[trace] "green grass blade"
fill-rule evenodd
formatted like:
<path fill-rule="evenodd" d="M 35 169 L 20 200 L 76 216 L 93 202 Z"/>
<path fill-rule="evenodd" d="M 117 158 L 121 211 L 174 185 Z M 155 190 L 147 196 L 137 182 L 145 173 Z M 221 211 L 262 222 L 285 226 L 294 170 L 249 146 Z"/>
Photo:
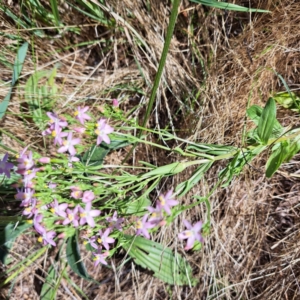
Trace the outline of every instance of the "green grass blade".
<path fill-rule="evenodd" d="M 256 12 L 267 13 L 270 11 L 258 9 L 254 9 L 243 7 L 238 5 L 225 2 L 219 2 L 215 0 L 189 0 L 192 2 L 208 6 L 220 9 L 233 10 L 233 11 L 250 12 Z"/>
<path fill-rule="evenodd" d="M 13 70 L 13 74 L 11 86 L 9 93 L 6 96 L 0 105 L 0 120 L 2 119 L 5 114 L 6 111 L 11 97 L 13 87 L 14 87 L 19 78 L 24 62 L 27 52 L 28 47 L 28 43 L 26 41 L 19 49 L 17 55 L 14 65 Z"/>
<path fill-rule="evenodd" d="M 55 0 L 50 0 L 51 7 L 55 22 L 56 26 L 58 26 L 59 28 L 60 23 L 60 19 L 59 14 L 57 1 Z"/>

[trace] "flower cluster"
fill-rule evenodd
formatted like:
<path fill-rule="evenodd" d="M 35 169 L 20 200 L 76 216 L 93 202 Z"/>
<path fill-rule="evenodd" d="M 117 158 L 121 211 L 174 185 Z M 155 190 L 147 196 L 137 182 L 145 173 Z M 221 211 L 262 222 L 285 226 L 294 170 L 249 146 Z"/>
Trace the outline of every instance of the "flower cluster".
<path fill-rule="evenodd" d="M 48 127 L 41 134 L 51 137 L 57 150 L 53 157 L 40 157 L 25 148 L 19 155 L 17 159 L 17 173 L 22 176 L 17 185 L 17 193 L 15 197 L 23 208 L 22 214 L 31 221 L 40 241 L 45 245 L 55 246 L 59 238 L 67 238 L 73 236 L 78 228 L 86 246 L 93 254 L 94 265 L 107 264 L 106 258 L 112 255 L 117 247 L 120 247 L 120 239 L 135 224 L 136 234 L 149 239 L 151 230 L 159 226 L 165 226 L 173 217 L 172 208 L 180 203 L 175 197 L 172 189 L 160 194 L 155 205 L 146 207 L 147 213 L 139 220 L 133 220 L 127 210 L 126 201 L 120 201 L 119 196 L 127 198 L 127 191 L 113 187 L 114 176 L 99 173 L 100 166 L 86 166 L 82 158 L 87 154 L 82 145 L 83 138 L 86 138 L 84 145 L 90 145 L 90 149 L 94 149 L 102 143 L 111 144 L 110 134 L 114 132 L 114 128 L 108 125 L 108 120 L 103 117 L 96 119 L 89 113 L 89 107 L 80 107 L 70 116 L 63 117 L 51 112 L 46 113 L 49 118 Z M 196 241 L 203 241 L 200 232 L 203 224 L 199 222 L 192 226 L 189 222 L 185 221 L 186 230 L 179 234 L 179 239 L 187 239 L 186 250 L 191 249 Z M 0 163 L 0 171 L 8 176 L 12 165 L 7 162 L 7 155 Z M 114 110 L 119 111 L 117 99 L 113 104 Z M 111 178 L 111 182 L 106 178 Z"/>

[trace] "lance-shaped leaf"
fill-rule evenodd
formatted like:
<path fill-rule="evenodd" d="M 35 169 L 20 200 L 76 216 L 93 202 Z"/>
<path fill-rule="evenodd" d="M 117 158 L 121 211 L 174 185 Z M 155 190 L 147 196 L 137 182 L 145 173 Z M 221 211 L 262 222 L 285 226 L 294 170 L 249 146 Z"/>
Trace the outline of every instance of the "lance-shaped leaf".
<path fill-rule="evenodd" d="M 85 266 L 81 258 L 78 242 L 78 232 L 68 239 L 66 251 L 67 259 L 68 263 L 73 271 L 78 275 L 83 278 L 87 280 L 93 280 L 88 274 L 86 270 Z"/>
<path fill-rule="evenodd" d="M 262 143 L 262 144 L 266 145 L 272 133 L 276 119 L 276 106 L 275 102 L 273 98 L 269 98 L 263 110 L 260 118 L 258 122 L 258 124 L 257 133 Z"/>
<path fill-rule="evenodd" d="M 19 49 L 17 55 L 14 65 L 13 70 L 13 74 L 11 86 L 9 92 L 4 99 L 0 104 L 0 120 L 2 119 L 5 114 L 7 108 L 11 97 L 13 88 L 18 80 L 22 69 L 27 52 L 28 47 L 28 43 L 26 41 Z"/>
<path fill-rule="evenodd" d="M 273 176 L 273 175 L 278 169 L 285 159 L 289 152 L 289 145 L 290 145 L 289 141 L 284 141 L 280 143 L 279 147 L 276 147 L 276 150 L 273 151 L 267 162 L 266 167 L 266 176 L 269 178 Z"/>
<path fill-rule="evenodd" d="M 128 255 L 134 259 L 135 263 L 154 272 L 154 276 L 165 282 L 169 284 L 176 285 L 188 285 L 193 286 L 197 283 L 196 279 L 192 277 L 192 270 L 190 266 L 186 260 L 180 255 L 178 253 L 174 254 L 171 249 L 160 244 L 146 239 L 141 237 L 136 237 L 128 235 L 124 235 L 126 242 L 122 244 L 123 248 L 127 251 Z"/>
<path fill-rule="evenodd" d="M 226 2 L 222 2 L 214 0 L 189 0 L 192 2 L 216 8 L 229 10 L 245 12 L 262 12 L 266 13 L 270 11 L 265 10 L 248 8 L 234 4 L 233 4 Z"/>

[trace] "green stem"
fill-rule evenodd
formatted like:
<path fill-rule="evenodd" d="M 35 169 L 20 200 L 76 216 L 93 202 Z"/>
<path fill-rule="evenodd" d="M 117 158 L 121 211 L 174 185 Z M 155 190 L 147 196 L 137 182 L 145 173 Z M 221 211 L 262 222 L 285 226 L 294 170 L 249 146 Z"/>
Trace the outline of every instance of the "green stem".
<path fill-rule="evenodd" d="M 161 57 L 156 75 L 150 97 L 145 116 L 143 120 L 142 127 L 145 127 L 149 118 L 151 112 L 153 107 L 157 91 L 157 90 L 159 86 L 166 60 L 170 45 L 174 30 L 177 18 L 179 6 L 181 1 L 179 0 L 173 0 L 173 3 L 168 27 L 165 41 Z M 122 164 L 124 164 L 131 155 L 137 145 L 137 141 L 131 149 L 123 161 Z M 140 139 L 143 133 L 142 129 L 138 134 L 138 138 Z"/>

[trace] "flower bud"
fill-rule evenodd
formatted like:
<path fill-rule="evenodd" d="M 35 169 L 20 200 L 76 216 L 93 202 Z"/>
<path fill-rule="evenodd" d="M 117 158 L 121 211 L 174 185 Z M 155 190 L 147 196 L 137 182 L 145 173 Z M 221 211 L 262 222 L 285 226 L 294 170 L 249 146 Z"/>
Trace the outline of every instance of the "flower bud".
<path fill-rule="evenodd" d="M 50 163 L 51 159 L 48 157 L 41 157 L 38 161 L 41 163 L 46 163 L 44 164 Z"/>
<path fill-rule="evenodd" d="M 119 105 L 119 103 L 117 99 L 113 99 L 112 102 L 113 107 L 118 107 Z"/>

